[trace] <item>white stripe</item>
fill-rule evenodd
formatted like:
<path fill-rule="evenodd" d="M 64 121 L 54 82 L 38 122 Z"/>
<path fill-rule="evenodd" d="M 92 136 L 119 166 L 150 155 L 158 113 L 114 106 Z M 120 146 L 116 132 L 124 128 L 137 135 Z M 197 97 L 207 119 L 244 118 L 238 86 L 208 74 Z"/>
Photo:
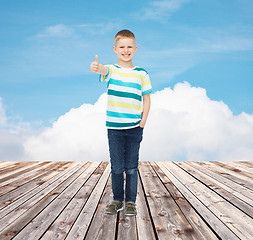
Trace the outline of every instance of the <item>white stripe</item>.
<path fill-rule="evenodd" d="M 107 116 L 106 120 L 110 122 L 123 123 L 130 123 L 137 122 L 141 119 L 137 119 L 135 118 L 136 119 L 124 118 L 119 118 L 111 117 Z"/>
<path fill-rule="evenodd" d="M 131 69 L 133 68 L 125 68 L 121 67 L 119 68 L 113 65 L 111 65 L 111 66 L 119 71 L 126 73 L 130 73 L 135 72 L 146 74 L 146 72 L 144 71 L 139 71 L 135 69 L 140 67 L 136 66 L 134 67 L 136 68 Z"/>
<path fill-rule="evenodd" d="M 153 88 L 151 86 L 150 84 L 148 85 L 147 85 L 143 87 L 142 88 L 142 92 L 146 91 Z"/>

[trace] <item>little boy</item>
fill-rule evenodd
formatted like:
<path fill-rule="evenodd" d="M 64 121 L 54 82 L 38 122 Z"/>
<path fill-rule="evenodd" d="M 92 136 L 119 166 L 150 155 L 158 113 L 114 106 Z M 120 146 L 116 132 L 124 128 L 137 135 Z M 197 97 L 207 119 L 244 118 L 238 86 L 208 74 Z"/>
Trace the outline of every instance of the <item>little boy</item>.
<path fill-rule="evenodd" d="M 133 216 L 137 214 L 136 205 L 135 203 L 137 194 L 138 172 L 139 150 L 142 139 L 143 131 L 148 115 L 150 107 L 150 93 L 152 89 L 148 74 L 144 69 L 133 65 L 132 60 L 137 50 L 134 34 L 128 30 L 122 30 L 115 35 L 115 46 L 112 48 L 118 57 L 118 63 L 113 65 L 103 65 L 98 63 L 98 56 L 95 57 L 95 61 L 91 63 L 91 71 L 100 74 L 100 81 L 106 80 L 107 84 L 107 115 L 106 122 L 109 146 L 111 169 L 111 173 L 113 200 L 110 205 L 106 208 L 106 213 L 110 214 L 114 214 L 124 209 L 123 201 L 125 200 L 125 216 Z M 126 183 L 124 191 L 124 171 L 126 175 Z"/>

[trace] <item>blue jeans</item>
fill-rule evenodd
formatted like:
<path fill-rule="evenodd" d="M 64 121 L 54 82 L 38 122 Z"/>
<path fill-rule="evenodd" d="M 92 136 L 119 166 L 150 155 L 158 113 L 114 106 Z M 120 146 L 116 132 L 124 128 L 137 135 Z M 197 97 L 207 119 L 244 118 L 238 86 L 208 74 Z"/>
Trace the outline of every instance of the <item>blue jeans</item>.
<path fill-rule="evenodd" d="M 142 140 L 143 132 L 143 128 L 139 127 L 134 127 L 136 128 L 119 130 L 112 129 L 108 129 L 108 137 L 110 157 L 111 167 L 112 190 L 113 194 L 113 199 L 119 201 L 124 201 L 124 193 L 125 195 L 125 202 L 130 201 L 135 202 L 137 194 L 138 174 L 138 170 L 139 154 L 140 144 Z M 125 192 L 124 190 L 124 171 L 126 175 L 126 181 Z"/>

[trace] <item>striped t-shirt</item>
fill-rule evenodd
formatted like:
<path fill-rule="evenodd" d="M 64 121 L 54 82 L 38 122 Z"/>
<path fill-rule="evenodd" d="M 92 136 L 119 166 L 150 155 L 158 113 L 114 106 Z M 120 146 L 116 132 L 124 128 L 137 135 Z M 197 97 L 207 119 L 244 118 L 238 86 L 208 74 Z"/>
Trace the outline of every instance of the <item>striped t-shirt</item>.
<path fill-rule="evenodd" d="M 152 89 L 149 76 L 146 70 L 142 68 L 137 67 L 131 68 L 124 68 L 116 64 L 112 65 L 105 65 L 109 70 L 107 76 L 100 75 L 99 81 L 107 81 L 107 109 L 106 124 L 107 128 L 114 129 L 127 129 L 139 126 L 140 121 L 142 117 L 143 105 L 142 96 L 149 93 L 153 90 Z"/>

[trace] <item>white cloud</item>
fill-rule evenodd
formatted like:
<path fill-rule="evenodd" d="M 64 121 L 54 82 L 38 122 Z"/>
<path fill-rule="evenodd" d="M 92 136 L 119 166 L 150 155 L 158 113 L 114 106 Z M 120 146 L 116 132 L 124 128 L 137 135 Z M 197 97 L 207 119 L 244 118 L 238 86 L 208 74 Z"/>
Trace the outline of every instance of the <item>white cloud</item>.
<path fill-rule="evenodd" d="M 87 34 L 92 34 L 99 35 L 114 31 L 115 31 L 121 28 L 122 24 L 122 20 L 120 19 L 114 19 L 113 21 L 109 22 L 93 23 L 89 23 L 81 24 L 76 26 L 78 30 L 79 30 L 89 33 Z"/>
<path fill-rule="evenodd" d="M 69 26 L 62 24 L 59 24 L 55 25 L 46 27 L 43 31 L 36 36 L 38 38 L 62 38 L 74 36 L 74 30 Z"/>
<path fill-rule="evenodd" d="M 0 96 L 0 161 L 20 161 L 28 159 L 26 158 L 24 149 L 23 144 L 31 134 L 34 134 L 34 131 L 32 129 L 31 124 L 20 121 L 17 122 L 15 118 L 13 117 L 7 117 L 5 108 L 2 103 L 2 99 Z"/>
<path fill-rule="evenodd" d="M 239 160 L 244 159 L 249 160 L 253 160 L 253 144 L 252 140 L 253 132 L 253 116 L 245 113 L 235 116 L 223 102 L 212 101 L 207 97 L 205 89 L 192 87 L 187 83 L 180 83 L 175 86 L 174 90 L 168 89 L 153 94 L 152 99 L 152 108 L 145 134 L 146 139 L 143 143 L 142 153 L 144 159 L 150 160 L 154 159 L 163 161 L 170 160 L 197 160 L 201 161 L 206 160 Z M 152 151 L 147 151 L 147 149 L 152 149 Z"/>
<path fill-rule="evenodd" d="M 84 104 L 80 107 L 75 109 L 71 109 L 69 112 L 62 116 L 54 123 L 52 127 L 47 129 L 40 135 L 30 138 L 24 145 L 27 153 L 31 159 L 40 160 L 78 160 L 93 161 L 91 160 L 103 161 L 108 160 L 107 155 L 107 149 L 106 130 L 104 125 L 106 102 L 106 96 L 104 93 L 94 105 Z"/>
<path fill-rule="evenodd" d="M 169 16 L 173 13 L 181 8 L 185 3 L 191 1 L 189 0 L 163 0 L 161 1 L 154 1 L 150 2 L 149 6 L 148 6 L 141 11 L 143 12 L 136 14 L 136 16 L 137 18 L 143 20 L 160 20 L 165 18 L 163 17 L 167 17 Z"/>
<path fill-rule="evenodd" d="M 252 140 L 253 132 L 253 116 L 245 113 L 235 116 L 230 110 L 227 105 L 222 102 L 213 101 L 208 98 L 205 89 L 193 87 L 186 83 L 178 83 L 173 89 L 167 88 L 161 91 L 152 94 L 152 106 L 147 125 L 144 132 L 144 139 L 141 149 L 141 160 L 158 161 L 162 161 L 197 160 L 201 161 L 208 160 L 253 160 L 253 144 Z M 104 93 L 94 105 L 85 104 L 78 108 L 72 109 L 67 113 L 59 118 L 51 127 L 46 129 L 43 133 L 34 136 L 26 141 L 24 145 L 26 152 L 32 160 L 80 160 L 89 161 L 94 160 L 101 161 L 108 160 L 108 148 L 106 132 L 104 124 L 105 119 L 106 97 Z"/>
<path fill-rule="evenodd" d="M 0 127 L 2 127 L 6 124 L 7 120 L 7 119 L 3 105 L 1 96 L 0 99 Z"/>
<path fill-rule="evenodd" d="M 252 53 L 253 47 L 253 39 L 249 37 L 250 33 L 250 30 L 246 29 L 246 34 L 241 33 L 233 29 L 219 30 L 211 28 L 205 29 L 192 29 L 187 27 L 180 30 L 185 33 L 185 41 L 166 45 L 163 49 L 147 48 L 138 50 L 142 53 L 136 55 L 136 59 L 144 65 L 148 66 L 155 75 L 152 76 L 156 79 L 156 83 L 162 83 L 164 84 L 178 75 L 203 62 L 212 61 L 222 56 L 229 59 L 230 62 L 232 56 L 236 59 L 243 60 L 241 59 L 246 59 L 247 61 L 253 57 Z M 150 56 L 152 56 L 152 61 L 150 61 Z"/>
<path fill-rule="evenodd" d="M 112 49 L 113 39 L 112 35 L 108 37 L 106 34 L 119 26 L 119 22 L 113 25 L 110 21 L 105 23 L 73 25 L 68 25 L 60 24 L 48 26 L 41 31 L 32 36 L 27 38 L 25 42 L 26 44 L 22 49 L 16 52 L 14 58 L 8 57 L 9 62 L 8 66 L 0 65 L 0 74 L 5 81 L 16 79 L 15 81 L 27 81 L 38 78 L 59 77 L 63 77 L 76 76 L 80 74 L 90 74 L 90 64 L 95 55 L 102 52 L 107 58 L 111 59 L 114 57 Z M 14 67 L 16 71 L 11 71 Z"/>

